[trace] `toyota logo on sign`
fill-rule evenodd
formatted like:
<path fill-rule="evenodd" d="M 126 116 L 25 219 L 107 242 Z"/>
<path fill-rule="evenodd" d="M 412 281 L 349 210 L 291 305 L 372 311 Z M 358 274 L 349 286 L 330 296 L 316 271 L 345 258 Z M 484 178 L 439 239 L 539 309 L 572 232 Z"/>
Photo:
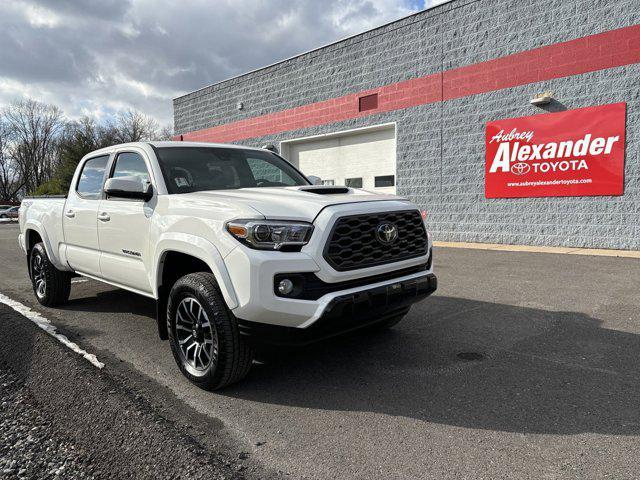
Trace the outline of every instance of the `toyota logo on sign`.
<path fill-rule="evenodd" d="M 380 243 L 385 245 L 389 245 L 393 243 L 398 237 L 398 230 L 395 224 L 389 223 L 383 223 L 378 226 L 376 230 L 376 237 Z"/>
<path fill-rule="evenodd" d="M 530 167 L 531 168 L 529 164 L 523 162 L 519 162 L 511 166 L 511 172 L 514 174 L 518 175 L 522 175 L 526 174 L 530 171 Z"/>

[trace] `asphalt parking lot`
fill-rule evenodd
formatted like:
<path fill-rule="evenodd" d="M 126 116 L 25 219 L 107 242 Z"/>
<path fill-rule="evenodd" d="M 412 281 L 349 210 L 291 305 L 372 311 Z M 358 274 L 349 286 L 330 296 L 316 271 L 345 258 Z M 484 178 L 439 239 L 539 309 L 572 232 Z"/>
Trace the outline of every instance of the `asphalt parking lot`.
<path fill-rule="evenodd" d="M 62 309 L 40 309 L 60 330 L 111 368 L 124 369 L 155 384 L 159 395 L 185 404 L 208 421 L 216 418 L 257 463 L 270 470 L 286 472 L 293 478 L 637 478 L 640 466 L 640 259 L 488 251 L 440 248 L 435 253 L 439 292 L 413 309 L 393 331 L 349 336 L 297 352 L 273 353 L 240 384 L 218 393 L 201 391 L 187 382 L 176 368 L 167 343 L 157 340 L 153 301 L 85 279 L 73 284 L 71 302 Z M 17 241 L 17 225 L 0 225 L 0 292 L 35 309 L 35 302 Z"/>

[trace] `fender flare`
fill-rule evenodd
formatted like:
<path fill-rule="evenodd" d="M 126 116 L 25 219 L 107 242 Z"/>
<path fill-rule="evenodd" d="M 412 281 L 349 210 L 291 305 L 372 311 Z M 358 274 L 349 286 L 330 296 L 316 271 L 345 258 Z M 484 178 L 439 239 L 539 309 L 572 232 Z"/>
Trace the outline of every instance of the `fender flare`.
<path fill-rule="evenodd" d="M 151 275 L 152 279 L 153 290 L 155 298 L 159 298 L 159 286 L 161 281 L 162 273 L 161 265 L 166 253 L 172 251 L 181 253 L 192 256 L 201 260 L 207 264 L 214 275 L 227 306 L 231 310 L 238 306 L 238 300 L 232 282 L 222 256 L 216 246 L 212 243 L 204 238 L 189 234 L 170 232 L 161 235 L 158 242 L 155 252 Z"/>
<path fill-rule="evenodd" d="M 49 237 L 42 223 L 34 219 L 29 219 L 24 226 L 24 244 L 25 254 L 28 254 L 28 249 L 30 238 L 29 230 L 35 231 L 41 238 L 50 262 L 59 270 L 66 271 L 70 270 L 68 265 L 62 264 L 58 255 L 59 252 L 55 251 L 52 245 Z"/>

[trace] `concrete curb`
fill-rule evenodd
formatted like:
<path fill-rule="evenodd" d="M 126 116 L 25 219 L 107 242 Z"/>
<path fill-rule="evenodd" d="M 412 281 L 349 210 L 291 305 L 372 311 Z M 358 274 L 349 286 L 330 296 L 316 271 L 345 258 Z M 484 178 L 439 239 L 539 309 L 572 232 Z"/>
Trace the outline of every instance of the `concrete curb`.
<path fill-rule="evenodd" d="M 522 245 L 513 245 L 482 243 L 458 242 L 453 242 L 435 241 L 434 244 L 437 247 L 486 250 L 497 251 L 543 253 L 598 256 L 629 258 L 640 258 L 640 251 L 632 250 L 584 249 L 586 248 L 560 247 L 530 246 Z"/>

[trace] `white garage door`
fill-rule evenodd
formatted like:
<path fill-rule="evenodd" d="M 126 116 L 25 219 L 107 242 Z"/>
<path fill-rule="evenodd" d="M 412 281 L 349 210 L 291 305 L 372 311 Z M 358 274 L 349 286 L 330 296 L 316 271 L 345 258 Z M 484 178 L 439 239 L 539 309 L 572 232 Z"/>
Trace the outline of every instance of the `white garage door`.
<path fill-rule="evenodd" d="M 391 125 L 347 132 L 340 132 L 319 137 L 287 141 L 281 144 L 283 155 L 305 174 L 319 176 L 326 185 L 345 185 L 383 193 L 395 193 L 396 153 L 395 127 Z"/>

